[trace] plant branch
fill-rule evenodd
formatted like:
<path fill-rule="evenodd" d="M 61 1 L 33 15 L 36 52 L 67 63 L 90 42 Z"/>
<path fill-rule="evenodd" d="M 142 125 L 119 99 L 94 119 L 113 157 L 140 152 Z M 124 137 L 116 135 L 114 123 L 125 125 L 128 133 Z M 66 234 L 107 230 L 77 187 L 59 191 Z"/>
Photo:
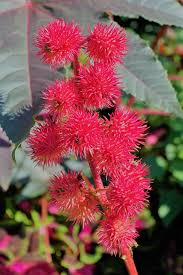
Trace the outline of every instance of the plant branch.
<path fill-rule="evenodd" d="M 155 115 L 166 116 L 170 116 L 170 113 L 169 113 L 159 110 L 147 108 L 143 108 L 139 109 L 133 109 L 140 115 Z"/>
<path fill-rule="evenodd" d="M 183 76 L 177 75 L 169 75 L 168 78 L 169 80 L 182 81 L 183 81 Z"/>
<path fill-rule="evenodd" d="M 154 40 L 151 45 L 152 49 L 155 51 L 158 45 L 160 40 L 165 34 L 167 32 L 168 26 L 165 25 L 164 27 L 163 25 L 157 34 Z"/>
<path fill-rule="evenodd" d="M 134 96 L 130 96 L 128 100 L 127 106 L 130 107 L 132 107 L 136 100 Z"/>
<path fill-rule="evenodd" d="M 104 189 L 104 188 L 100 175 L 96 169 L 91 156 L 89 153 L 87 158 L 91 171 L 91 172 L 93 176 L 96 187 L 96 188 L 100 189 Z"/>
<path fill-rule="evenodd" d="M 89 189 L 93 192 L 95 191 L 95 189 L 89 180 L 84 174 L 82 171 L 81 173 L 80 173 L 82 177 Z"/>
<path fill-rule="evenodd" d="M 98 190 L 105 190 L 105 188 L 101 179 L 100 174 L 97 170 L 90 154 L 88 154 L 87 159 L 88 162 L 90 167 L 91 171 L 97 191 Z M 106 194 L 104 191 L 100 196 L 101 204 L 105 205 L 107 200 L 106 195 Z"/>
<path fill-rule="evenodd" d="M 49 235 L 48 226 L 46 224 L 48 212 L 48 204 L 47 199 L 43 197 L 42 199 L 41 197 L 41 219 L 45 230 L 44 233 L 44 238 L 45 244 L 46 250 L 45 248 L 46 254 L 46 256 L 47 262 L 51 263 L 52 261 L 51 253 L 50 248 L 50 244 Z"/>
<path fill-rule="evenodd" d="M 129 248 L 125 248 L 123 251 L 123 257 L 122 257 L 124 261 L 129 274 L 130 275 L 138 275 L 138 273 L 134 262 L 132 253 Z"/>
<path fill-rule="evenodd" d="M 78 57 L 79 56 L 75 55 L 73 63 L 73 67 L 74 75 L 77 76 L 79 72 L 79 64 Z"/>

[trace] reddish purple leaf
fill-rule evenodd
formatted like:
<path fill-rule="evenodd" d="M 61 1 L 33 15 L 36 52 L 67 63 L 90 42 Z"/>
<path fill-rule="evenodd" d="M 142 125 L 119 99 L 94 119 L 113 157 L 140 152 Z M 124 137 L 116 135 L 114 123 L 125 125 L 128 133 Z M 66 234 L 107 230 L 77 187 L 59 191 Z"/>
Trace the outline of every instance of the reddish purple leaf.
<path fill-rule="evenodd" d="M 10 141 L 1 127 L 0 128 L 0 186 L 5 192 L 8 188 L 10 183 L 11 177 L 11 172 L 13 164 L 13 162 L 11 156 L 11 143 Z"/>
<path fill-rule="evenodd" d="M 15 114 L 19 112 L 24 108 L 32 106 L 39 98 L 40 91 L 45 88 L 52 79 L 56 77 L 56 73 L 47 66 L 42 64 L 36 56 L 36 50 L 33 44 L 33 37 L 38 28 L 52 20 L 52 17 L 41 9 L 39 5 L 30 5 L 27 1 L 19 0 L 14 1 L 8 0 L 0 3 L 0 64 L 2 69 L 0 73 L 0 83 L 2 110 L 2 114 Z"/>

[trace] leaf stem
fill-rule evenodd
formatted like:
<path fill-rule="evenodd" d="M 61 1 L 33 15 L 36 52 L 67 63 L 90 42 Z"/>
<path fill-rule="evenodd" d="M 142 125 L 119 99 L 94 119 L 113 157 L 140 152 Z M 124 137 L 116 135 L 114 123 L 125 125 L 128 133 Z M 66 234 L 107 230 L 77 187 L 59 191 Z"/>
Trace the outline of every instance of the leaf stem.
<path fill-rule="evenodd" d="M 80 173 L 82 177 L 89 189 L 93 192 L 95 191 L 95 189 L 89 180 L 84 174 L 82 171 L 81 173 Z"/>
<path fill-rule="evenodd" d="M 90 154 L 88 154 L 87 159 L 88 162 L 90 167 L 91 171 L 94 181 L 95 185 L 97 190 L 105 190 L 105 188 L 101 179 L 100 174 L 97 170 Z M 103 205 L 105 205 L 107 201 L 106 194 L 104 191 L 101 195 L 100 193 L 100 197 L 101 205 L 105 206 Z"/>
<path fill-rule="evenodd" d="M 96 169 L 91 156 L 92 155 L 88 154 L 87 159 L 88 162 L 91 170 L 91 172 L 93 176 L 96 187 L 96 188 L 100 189 L 104 189 L 104 188 L 100 175 Z"/>
<path fill-rule="evenodd" d="M 73 67 L 74 75 L 77 76 L 79 72 L 79 64 L 78 57 L 79 56 L 75 55 L 73 63 Z"/>
<path fill-rule="evenodd" d="M 183 76 L 177 75 L 170 75 L 168 76 L 169 80 L 178 81 L 183 81 Z"/>
<path fill-rule="evenodd" d="M 135 111 L 140 115 L 155 115 L 166 116 L 170 116 L 170 113 L 159 110 L 147 108 L 142 108 L 140 109 L 134 109 L 134 111 Z"/>
<path fill-rule="evenodd" d="M 132 107 L 136 100 L 134 96 L 130 96 L 127 104 L 128 107 Z"/>
<path fill-rule="evenodd" d="M 167 31 L 169 27 L 165 25 L 161 27 L 154 40 L 155 41 L 153 41 L 151 46 L 154 51 L 156 51 L 158 45 L 160 40 L 165 34 Z"/>

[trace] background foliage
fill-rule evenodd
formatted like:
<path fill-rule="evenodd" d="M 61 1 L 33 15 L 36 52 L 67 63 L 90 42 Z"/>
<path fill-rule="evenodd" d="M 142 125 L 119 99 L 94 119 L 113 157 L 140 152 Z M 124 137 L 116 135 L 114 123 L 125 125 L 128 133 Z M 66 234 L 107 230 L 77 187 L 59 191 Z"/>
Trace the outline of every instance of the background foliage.
<path fill-rule="evenodd" d="M 82 229 L 76 225 L 69 224 L 62 216 L 58 215 L 55 209 L 47 206 L 47 199 L 46 194 L 49 174 L 61 167 L 55 167 L 51 170 L 36 167 L 26 154 L 26 148 L 24 143 L 19 146 L 21 142 L 25 140 L 30 128 L 34 123 L 33 116 L 38 113 L 41 105 L 40 98 L 40 93 L 49 82 L 58 77 L 62 77 L 64 68 L 55 73 L 46 66 L 41 64 L 35 56 L 35 50 L 32 42 L 35 31 L 40 25 L 50 21 L 54 17 L 63 17 L 70 20 L 74 18 L 80 22 L 86 31 L 88 24 L 94 25 L 97 20 L 107 20 L 108 14 L 102 12 L 111 10 L 116 22 L 127 29 L 129 40 L 129 53 L 126 58 L 125 63 L 118 68 L 119 74 L 123 76 L 125 84 L 123 102 L 132 106 L 149 121 L 149 134 L 146 139 L 145 147 L 141 150 L 140 155 L 150 167 L 151 176 L 154 181 L 150 199 L 150 205 L 139 219 L 140 236 L 138 240 L 139 245 L 134 251 L 135 261 L 140 274 L 183 274 L 183 243 L 181 222 L 183 217 L 183 124 L 182 118 L 183 96 L 183 29 L 183 8 L 180 1 L 169 0 L 163 1 L 139 1 L 133 0 L 101 1 L 45 1 L 6 0 L 0 2 L 0 63 L 1 67 L 0 76 L 0 139 L 0 228 L 0 257 L 9 263 L 13 263 L 17 258 L 23 261 L 33 261 L 37 258 L 49 260 L 51 252 L 53 263 L 61 274 L 73 274 L 74 270 L 85 267 L 89 273 L 94 269 L 96 274 L 126 274 L 121 260 L 105 254 L 95 241 L 95 226 Z M 61 169 L 84 170 L 86 175 L 90 177 L 90 170 L 85 162 L 66 159 Z M 44 228 L 48 229 L 51 244 L 47 244 Z M 42 213 L 47 209 L 46 215 Z M 136 102 L 131 95 L 136 97 Z M 45 245 L 47 253 L 45 256 Z"/>

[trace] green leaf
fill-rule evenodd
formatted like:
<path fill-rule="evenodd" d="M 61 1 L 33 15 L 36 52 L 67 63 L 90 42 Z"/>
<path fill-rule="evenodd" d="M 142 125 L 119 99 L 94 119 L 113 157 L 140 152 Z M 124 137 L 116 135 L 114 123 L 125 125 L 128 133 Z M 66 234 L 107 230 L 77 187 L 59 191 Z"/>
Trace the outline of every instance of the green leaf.
<path fill-rule="evenodd" d="M 162 218 L 163 223 L 167 226 L 173 221 L 176 217 L 183 209 L 183 195 L 177 191 L 175 190 L 170 191 L 162 190 L 160 192 L 160 206 L 158 211 L 160 218 Z"/>
<path fill-rule="evenodd" d="M 21 144 L 20 143 L 16 143 L 18 144 L 15 144 L 15 146 L 12 152 L 12 159 L 16 165 L 16 152 L 17 148 L 19 148 Z"/>
<path fill-rule="evenodd" d="M 176 155 L 176 151 L 177 147 L 173 144 L 168 143 L 165 148 L 165 153 L 168 160 L 172 160 L 175 159 Z"/>
<path fill-rule="evenodd" d="M 133 33 L 128 33 L 129 45 L 129 51 L 125 59 L 124 65 L 120 65 L 118 69 L 119 74 L 123 77 L 124 89 L 126 92 L 131 94 L 140 100 L 150 104 L 152 106 L 167 112 L 173 113 L 180 117 L 183 117 L 183 112 L 176 97 L 175 91 L 168 79 L 167 74 L 164 69 L 162 65 L 146 42 L 137 35 Z"/>
<path fill-rule="evenodd" d="M 85 251 L 85 247 L 83 243 L 81 243 L 79 244 L 80 256 L 80 261 L 85 264 L 94 264 L 98 262 L 101 258 L 102 256 L 103 250 L 101 246 L 96 246 L 95 251 L 93 254 L 90 254 Z"/>
<path fill-rule="evenodd" d="M 149 155 L 143 159 L 149 167 L 150 169 L 150 177 L 153 179 L 158 179 L 160 181 L 162 180 L 166 172 L 167 167 L 167 163 L 165 159 L 163 157 L 159 156 L 157 156 Z"/>
<path fill-rule="evenodd" d="M 170 171 L 171 171 L 173 175 L 176 180 L 181 182 L 182 184 L 183 182 L 183 161 L 179 159 L 176 159 L 170 163 Z"/>

